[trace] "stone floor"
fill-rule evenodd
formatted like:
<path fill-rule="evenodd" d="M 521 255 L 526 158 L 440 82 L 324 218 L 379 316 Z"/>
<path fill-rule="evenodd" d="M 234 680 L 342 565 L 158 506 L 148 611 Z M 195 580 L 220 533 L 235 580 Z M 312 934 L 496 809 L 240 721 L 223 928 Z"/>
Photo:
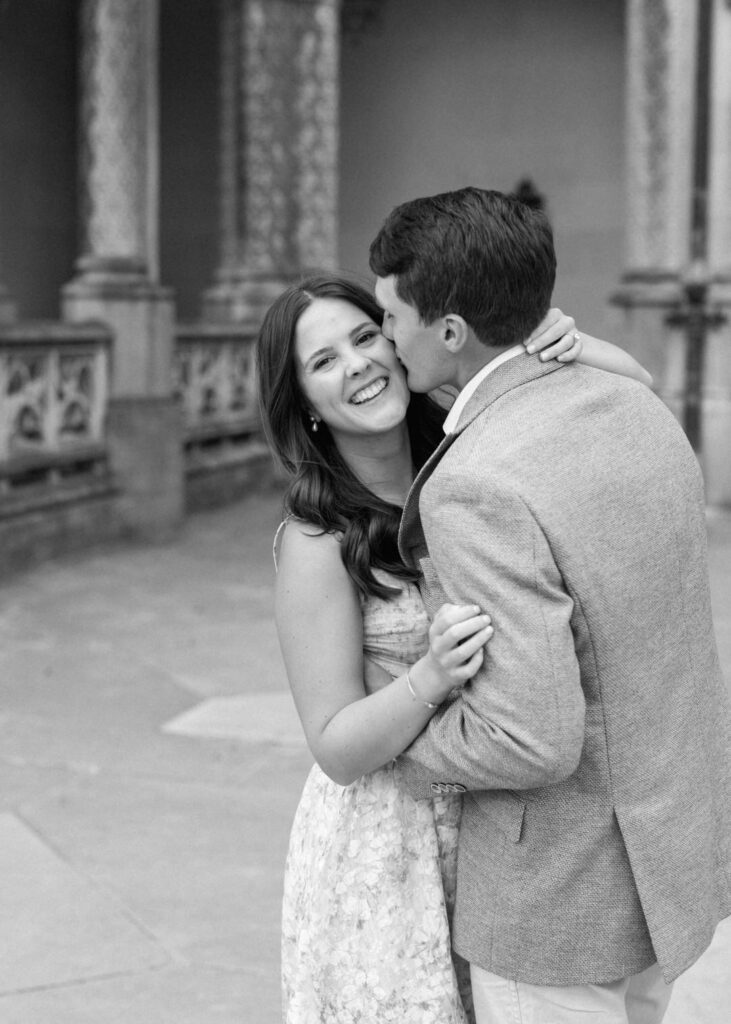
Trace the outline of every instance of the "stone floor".
<path fill-rule="evenodd" d="M 271 539 L 279 517 L 277 495 L 259 494 L 242 503 L 191 517 L 176 542 L 164 547 L 126 546 L 50 562 L 0 586 L 0 997 L 2 1024 L 274 1024 L 279 1020 L 278 967 L 279 893 L 289 825 L 310 761 L 287 690 L 271 618 Z M 731 929 L 724 925 L 707 955 L 677 986 L 668 1019 L 673 1024 L 727 1024 L 731 1017 Z M 731 678 L 731 517 L 712 515 L 709 522 L 716 625 L 723 659 Z"/>

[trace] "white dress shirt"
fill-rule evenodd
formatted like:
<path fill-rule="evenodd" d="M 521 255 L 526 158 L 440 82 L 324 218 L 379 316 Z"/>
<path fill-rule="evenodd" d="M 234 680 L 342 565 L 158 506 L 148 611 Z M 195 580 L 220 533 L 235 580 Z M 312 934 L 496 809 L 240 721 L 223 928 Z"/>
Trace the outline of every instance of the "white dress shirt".
<path fill-rule="evenodd" d="M 498 367 L 509 360 L 520 354 L 525 354 L 524 344 L 516 344 L 498 355 L 479 370 L 467 383 L 459 393 L 444 421 L 443 428 L 445 434 L 449 434 L 455 431 L 460 415 L 472 395 L 483 380 Z"/>

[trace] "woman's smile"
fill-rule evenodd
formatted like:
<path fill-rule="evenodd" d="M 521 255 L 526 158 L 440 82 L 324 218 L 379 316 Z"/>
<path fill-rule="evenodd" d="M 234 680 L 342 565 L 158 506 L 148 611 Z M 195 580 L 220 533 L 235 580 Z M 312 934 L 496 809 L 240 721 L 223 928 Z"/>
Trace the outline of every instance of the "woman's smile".
<path fill-rule="evenodd" d="M 352 404 L 360 405 L 373 400 L 377 397 L 388 387 L 389 381 L 387 377 L 381 376 L 367 385 L 359 389 L 349 400 Z"/>

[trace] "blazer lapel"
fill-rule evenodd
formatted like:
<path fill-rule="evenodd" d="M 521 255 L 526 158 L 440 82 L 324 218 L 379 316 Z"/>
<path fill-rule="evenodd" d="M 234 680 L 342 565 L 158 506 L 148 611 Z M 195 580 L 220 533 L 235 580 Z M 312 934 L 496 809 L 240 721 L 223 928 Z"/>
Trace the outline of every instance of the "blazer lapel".
<path fill-rule="evenodd" d="M 566 369 L 568 364 L 560 363 L 555 359 L 542 363 L 535 355 L 518 355 L 501 365 L 484 379 L 469 400 L 459 419 L 455 433 L 459 434 L 493 403 L 515 388 L 561 369 Z"/>
<path fill-rule="evenodd" d="M 406 564 L 418 565 L 420 556 L 424 554 L 426 546 L 424 542 L 419 511 L 419 498 L 422 487 L 441 458 L 457 437 L 456 433 L 446 435 L 418 473 L 409 491 L 400 522 L 398 541 L 400 553 Z"/>
<path fill-rule="evenodd" d="M 399 532 L 399 549 L 402 557 L 407 564 L 418 566 L 419 560 L 426 552 L 426 545 L 423 534 L 419 509 L 419 499 L 423 487 L 446 452 L 460 434 L 491 405 L 504 395 L 515 388 L 560 369 L 565 369 L 567 365 L 556 360 L 542 362 L 534 355 L 518 355 L 504 363 L 486 377 L 469 400 L 459 419 L 456 430 L 444 438 L 419 472 L 409 492 L 403 511 Z"/>

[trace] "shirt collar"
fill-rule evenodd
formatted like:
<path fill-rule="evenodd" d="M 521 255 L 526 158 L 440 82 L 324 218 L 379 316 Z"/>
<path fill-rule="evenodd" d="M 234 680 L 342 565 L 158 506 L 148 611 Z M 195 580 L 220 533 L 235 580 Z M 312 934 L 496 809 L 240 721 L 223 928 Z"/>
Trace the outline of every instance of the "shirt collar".
<path fill-rule="evenodd" d="M 467 403 L 483 380 L 499 366 L 518 355 L 525 352 L 524 344 L 517 344 L 502 352 L 479 370 L 467 383 L 458 395 L 444 421 L 443 428 L 445 434 L 450 434 L 455 432 L 461 414 Z"/>

